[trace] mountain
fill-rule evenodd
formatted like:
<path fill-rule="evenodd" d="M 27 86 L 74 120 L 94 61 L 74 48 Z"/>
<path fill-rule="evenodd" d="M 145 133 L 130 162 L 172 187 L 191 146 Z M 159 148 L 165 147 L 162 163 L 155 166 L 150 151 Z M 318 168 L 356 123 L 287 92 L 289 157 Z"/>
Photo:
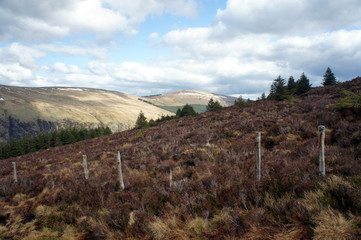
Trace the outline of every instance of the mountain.
<path fill-rule="evenodd" d="M 186 104 L 192 105 L 197 112 L 206 112 L 206 107 L 210 99 L 213 98 L 214 101 L 218 101 L 222 106 L 229 106 L 233 105 L 236 98 L 234 97 L 216 94 L 203 91 L 191 90 L 184 90 L 166 94 L 142 97 L 143 100 L 150 103 L 170 111 L 175 112 Z"/>
<path fill-rule="evenodd" d="M 7 239 L 361 239 L 361 231 L 361 109 L 360 105 L 361 87 L 361 77 L 335 86 L 317 87 L 303 95 L 282 101 L 264 100 L 248 102 L 242 107 L 233 106 L 217 111 L 165 121 L 152 128 L 129 130 L 98 138 L 0 161 L 0 238 Z M 325 125 L 325 148 L 326 176 L 319 175 L 319 125 Z M 256 164 L 258 145 L 255 137 L 261 132 L 261 180 L 256 179 Z M 125 188 L 120 183 L 118 174 L 117 151 L 119 151 Z M 84 178 L 83 155 L 87 155 L 88 180 Z M 16 163 L 18 182 L 14 181 L 12 162 Z"/>
<path fill-rule="evenodd" d="M 109 126 L 113 132 L 129 129 L 133 127 L 140 111 L 143 111 L 146 117 L 156 119 L 161 116 L 171 114 L 167 111 L 139 100 L 137 96 L 130 95 L 119 92 L 85 88 L 48 87 L 43 88 L 15 87 L 0 85 L 0 142 L 4 142 L 12 138 L 18 138 L 28 135 L 33 135 L 39 132 L 44 132 L 57 128 L 77 126 L 83 125 L 91 127 L 102 126 Z"/>

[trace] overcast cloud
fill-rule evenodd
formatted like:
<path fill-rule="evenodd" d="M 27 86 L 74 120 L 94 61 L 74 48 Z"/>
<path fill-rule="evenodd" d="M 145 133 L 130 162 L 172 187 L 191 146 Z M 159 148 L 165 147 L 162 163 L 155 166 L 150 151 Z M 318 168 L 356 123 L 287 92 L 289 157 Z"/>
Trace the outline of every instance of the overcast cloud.
<path fill-rule="evenodd" d="M 53 1 L 41 0 L 1 0 L 0 5 L 0 84 L 28 86 L 52 86 L 57 85 L 102 88 L 116 90 L 131 94 L 143 95 L 162 93 L 184 89 L 196 89 L 231 95 L 241 94 L 247 97 L 255 98 L 263 92 L 268 92 L 270 84 L 279 75 L 287 79 L 292 74 L 297 80 L 304 71 L 314 86 L 320 85 L 325 69 L 330 66 L 339 81 L 349 80 L 360 75 L 361 47 L 361 9 L 359 0 L 330 1 L 294 0 L 228 0 L 226 6 L 208 14 L 214 15 L 207 25 L 199 23 L 198 27 L 177 27 L 181 21 L 196 23 L 206 11 L 206 4 L 220 4 L 219 0 L 136 0 L 130 1 L 108 0 L 63 0 Z M 142 41 L 146 43 L 138 48 L 149 47 L 149 51 L 158 52 L 145 60 L 141 53 L 131 53 L 132 60 L 127 60 L 127 55 L 123 56 L 128 46 L 124 41 L 129 43 L 147 33 L 140 27 L 153 19 L 176 22 L 164 33 L 165 26 L 161 25 L 152 27 Z M 115 52 L 119 52 L 123 60 L 117 61 Z"/>

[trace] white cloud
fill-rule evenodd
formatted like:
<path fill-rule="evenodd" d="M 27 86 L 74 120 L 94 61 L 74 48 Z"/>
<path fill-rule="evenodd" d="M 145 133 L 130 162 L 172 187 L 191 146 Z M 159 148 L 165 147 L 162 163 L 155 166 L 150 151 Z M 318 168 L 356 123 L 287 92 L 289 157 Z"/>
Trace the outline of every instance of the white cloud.
<path fill-rule="evenodd" d="M 107 57 L 108 51 L 105 47 L 94 46 L 90 47 L 85 47 L 68 45 L 60 44 L 39 44 L 41 45 L 36 45 L 34 48 L 41 50 L 41 51 L 50 52 L 68 55 L 75 56 L 84 56 L 89 55 L 96 58 L 100 59 L 104 59 Z"/>
<path fill-rule="evenodd" d="M 250 0 L 228 0 L 226 10 L 218 10 L 215 23 L 224 25 L 228 29 L 227 34 L 244 33 L 290 34 L 294 34 L 299 35 L 338 30 L 341 28 L 349 28 L 360 27 L 361 21 L 359 17 L 361 14 L 360 2 L 356 0 L 333 1 L 323 0 L 316 1 L 308 0 L 303 1 L 299 0 L 290 1 L 288 0 L 260 0 L 256 1 Z"/>
<path fill-rule="evenodd" d="M 65 74 L 70 73 L 75 73 L 79 72 L 79 68 L 77 66 L 73 65 L 67 65 L 63 63 L 59 62 L 58 62 L 56 63 L 55 63 L 52 69 L 56 72 L 60 72 Z"/>
<path fill-rule="evenodd" d="M 166 11 L 171 14 L 192 17 L 197 16 L 197 3 L 193 0 L 137 0 L 129 1 L 107 0 L 60 0 L 55 2 L 46 0 L 3 0 L 0 4 L 0 20 L 2 23 L 0 27 L 0 40 L 47 41 L 53 39 L 86 34 L 96 34 L 98 41 L 104 41 L 108 42 L 116 33 L 121 33 L 127 35 L 136 35 L 139 24 L 145 21 L 148 15 L 157 14 L 161 14 Z"/>
<path fill-rule="evenodd" d="M 148 38 L 151 39 L 157 39 L 159 36 L 160 35 L 156 32 L 154 32 L 150 34 Z"/>
<path fill-rule="evenodd" d="M 12 85 L 18 83 L 23 83 L 24 80 L 28 80 L 33 78 L 34 77 L 33 72 L 29 69 L 24 67 L 17 63 L 12 63 L 14 64 L 0 64 L 0 79 L 7 84 Z M 22 85 L 24 84 L 19 84 Z"/>
<path fill-rule="evenodd" d="M 36 62 L 36 58 L 42 57 L 46 54 L 45 53 L 36 49 L 17 43 L 13 43 L 3 48 L 0 48 L 0 63 L 17 63 L 22 66 L 27 67 L 34 67 L 37 65 Z"/>

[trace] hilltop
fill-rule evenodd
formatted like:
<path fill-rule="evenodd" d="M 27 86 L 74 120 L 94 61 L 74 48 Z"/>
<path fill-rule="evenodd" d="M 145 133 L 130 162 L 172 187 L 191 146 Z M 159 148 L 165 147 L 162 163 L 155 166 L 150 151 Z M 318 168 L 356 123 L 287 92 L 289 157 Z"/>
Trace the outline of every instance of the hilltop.
<path fill-rule="evenodd" d="M 244 107 L 231 106 L 220 111 L 210 112 L 163 122 L 154 127 L 140 130 L 134 129 L 70 145 L 50 149 L 19 157 L 0 161 L 0 237 L 11 239 L 361 239 L 361 204 L 359 200 L 361 193 L 361 115 L 359 105 L 352 105 L 344 101 L 347 93 L 361 95 L 361 77 L 350 81 L 334 86 L 314 88 L 304 95 L 283 101 L 261 100 L 247 103 Z M 318 125 L 326 125 L 326 177 L 321 177 L 318 172 Z M 255 139 L 258 132 L 262 132 L 262 181 L 256 181 L 256 162 L 257 144 Z M 116 158 L 116 151 L 120 151 L 125 189 L 120 188 Z M 85 181 L 82 160 L 83 153 L 88 156 L 89 179 Z M 12 162 L 16 162 L 18 182 L 14 183 Z M 172 169 L 172 182 L 168 180 Z"/>
<path fill-rule="evenodd" d="M 229 106 L 233 105 L 236 98 L 234 97 L 216 94 L 203 91 L 191 90 L 181 90 L 183 91 L 178 91 L 166 94 L 142 97 L 141 99 L 145 100 L 150 103 L 175 113 L 177 109 L 182 107 L 187 104 L 191 105 L 198 112 L 206 112 L 206 107 L 210 99 L 217 101 L 223 106 Z"/>

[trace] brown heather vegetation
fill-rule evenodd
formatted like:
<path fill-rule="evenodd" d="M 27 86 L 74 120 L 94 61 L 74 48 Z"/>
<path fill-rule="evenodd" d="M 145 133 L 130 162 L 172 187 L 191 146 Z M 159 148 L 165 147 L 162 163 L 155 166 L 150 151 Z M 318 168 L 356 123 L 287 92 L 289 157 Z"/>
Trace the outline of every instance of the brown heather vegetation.
<path fill-rule="evenodd" d="M 359 108 L 336 109 L 331 105 L 338 103 L 343 96 L 342 89 L 361 94 L 361 78 L 335 86 L 314 88 L 305 95 L 286 101 L 262 100 L 248 103 L 242 107 L 233 106 L 222 110 L 164 122 L 155 127 L 140 130 L 136 129 L 10 159 L 0 161 L 0 238 L 9 239 L 233 239 L 361 239 L 361 114 Z M 319 177 L 318 170 L 317 127 L 320 123 L 326 126 L 326 178 Z M 258 131 L 262 131 L 263 147 L 262 180 L 256 181 L 256 155 L 257 145 L 255 138 Z M 121 190 L 118 180 L 116 160 L 116 151 L 121 151 L 125 189 Z M 85 181 L 82 165 L 82 154 L 88 155 L 89 180 Z M 19 182 L 14 184 L 12 172 L 12 160 L 17 163 Z M 173 168 L 173 185 L 169 186 L 169 169 Z"/>

